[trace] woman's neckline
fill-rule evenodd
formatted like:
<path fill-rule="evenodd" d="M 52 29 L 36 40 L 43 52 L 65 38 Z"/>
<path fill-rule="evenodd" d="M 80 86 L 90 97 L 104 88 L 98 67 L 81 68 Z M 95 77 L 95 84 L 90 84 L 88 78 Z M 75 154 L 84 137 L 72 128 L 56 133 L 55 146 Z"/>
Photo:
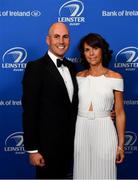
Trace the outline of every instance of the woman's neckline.
<path fill-rule="evenodd" d="M 119 78 L 106 76 L 103 74 L 102 75 L 96 76 L 91 75 L 83 76 L 76 76 L 79 78 L 85 78 L 89 77 L 96 78 L 105 77 L 103 78 L 113 79 L 122 80 L 122 78 Z"/>
<path fill-rule="evenodd" d="M 90 75 L 82 76 L 76 76 L 79 77 L 85 78 L 90 77 L 94 77 L 95 78 L 100 77 L 104 76 L 102 77 L 106 77 L 104 74 L 96 76 L 92 75 L 88 74 Z"/>
<path fill-rule="evenodd" d="M 109 71 L 108 69 L 104 69 L 101 71 L 102 72 L 98 74 L 97 72 L 98 75 L 96 75 L 92 74 L 92 70 L 91 72 L 89 68 L 87 72 L 86 70 L 86 76 L 98 77 L 102 77 L 103 75 L 105 78 Z"/>
<path fill-rule="evenodd" d="M 90 74 L 85 77 L 87 77 L 88 76 L 97 78 L 98 77 L 103 77 L 101 76 L 106 77 L 105 74 L 97 75 L 92 75 Z"/>
<path fill-rule="evenodd" d="M 111 71 L 109 69 L 106 69 L 102 72 L 98 74 L 100 75 L 93 75 L 92 72 L 91 74 L 89 70 L 85 71 L 81 71 L 85 73 L 81 74 L 83 73 L 79 74 L 80 75 L 76 77 L 85 78 L 90 77 L 97 78 L 101 78 L 101 77 L 113 79 L 121 79 L 123 78 L 119 78 L 110 76 L 109 72 Z M 82 75 L 83 75 L 83 76 L 82 77 Z"/>

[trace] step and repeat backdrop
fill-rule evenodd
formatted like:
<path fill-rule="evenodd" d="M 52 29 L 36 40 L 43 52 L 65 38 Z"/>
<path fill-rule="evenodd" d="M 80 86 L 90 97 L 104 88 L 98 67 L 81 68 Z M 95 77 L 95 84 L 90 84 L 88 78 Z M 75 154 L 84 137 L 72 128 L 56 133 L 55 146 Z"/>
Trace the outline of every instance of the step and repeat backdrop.
<path fill-rule="evenodd" d="M 47 46 L 45 40 L 49 27 L 52 23 L 57 21 L 66 23 L 69 27 L 71 35 L 71 45 L 69 50 L 66 55 L 69 60 L 75 63 L 79 71 L 81 67 L 79 53 L 77 47 L 80 38 L 88 33 L 93 32 L 101 34 L 109 43 L 111 48 L 114 52 L 110 68 L 122 74 L 125 80 L 125 85 L 124 102 L 127 119 L 125 150 L 125 162 L 118 166 L 118 179 L 138 179 L 138 139 L 137 141 L 138 133 L 138 50 L 138 0 L 124 0 L 120 1 L 116 0 L 106 0 L 104 1 L 98 0 L 38 0 L 40 1 L 28 0 L 20 1 L 16 0 L 0 0 L 0 22 L 1 26 L 0 31 L 0 163 L 0 178 L 34 178 L 35 170 L 29 163 L 28 156 L 24 149 L 22 125 L 22 107 L 21 103 L 22 89 L 22 77 L 28 61 L 34 60 L 44 55 L 47 50 Z"/>

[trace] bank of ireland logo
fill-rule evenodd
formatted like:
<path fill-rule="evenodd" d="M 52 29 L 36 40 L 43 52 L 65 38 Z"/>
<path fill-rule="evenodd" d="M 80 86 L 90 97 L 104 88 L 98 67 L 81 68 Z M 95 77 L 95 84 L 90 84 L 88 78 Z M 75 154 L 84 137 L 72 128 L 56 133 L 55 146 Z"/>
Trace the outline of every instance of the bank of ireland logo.
<path fill-rule="evenodd" d="M 11 134 L 6 138 L 5 143 L 4 151 L 7 152 L 14 152 L 16 154 L 23 154 L 25 153 L 23 141 L 23 132 L 16 132 Z"/>
<path fill-rule="evenodd" d="M 31 11 L 31 16 L 36 17 L 37 17 L 41 16 L 41 12 L 37 10 L 33 10 L 35 11 Z"/>
<path fill-rule="evenodd" d="M 115 68 L 123 68 L 128 71 L 134 71 L 137 67 L 138 69 L 138 48 L 133 46 L 129 46 L 131 47 L 127 47 L 122 49 L 116 54 L 115 59 L 115 65 L 114 63 Z"/>
<path fill-rule="evenodd" d="M 79 24 L 85 22 L 85 18 L 81 16 L 84 10 L 84 3 L 83 5 L 82 1 L 78 0 L 70 0 L 72 1 L 68 1 L 62 5 L 59 9 L 59 14 L 58 21 L 61 22 L 66 22 L 70 24 L 71 25 L 81 25 Z"/>
<path fill-rule="evenodd" d="M 137 134 L 134 132 L 130 131 L 126 131 L 125 136 L 125 153 L 132 153 L 136 151 L 138 151 L 138 146 L 136 145 L 137 141 Z"/>
<path fill-rule="evenodd" d="M 25 61 L 27 57 L 27 52 L 24 48 L 20 47 L 14 47 L 12 48 L 11 48 L 7 50 L 6 51 L 3 55 L 2 58 L 2 68 L 7 69 L 12 69 L 14 71 L 23 71 L 21 70 L 25 69 L 26 65 Z"/>

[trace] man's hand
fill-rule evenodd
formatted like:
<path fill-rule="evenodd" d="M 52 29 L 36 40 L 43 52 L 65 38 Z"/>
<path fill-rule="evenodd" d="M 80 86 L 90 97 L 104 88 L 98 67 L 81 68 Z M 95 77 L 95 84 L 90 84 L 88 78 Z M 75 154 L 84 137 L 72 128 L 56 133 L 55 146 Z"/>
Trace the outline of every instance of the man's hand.
<path fill-rule="evenodd" d="M 115 121 L 116 115 L 114 110 L 113 109 L 110 113 L 110 115 L 113 121 L 114 119 Z"/>
<path fill-rule="evenodd" d="M 36 153 L 30 153 L 29 155 L 30 163 L 34 166 L 38 166 L 42 167 L 45 166 L 45 162 L 43 156 L 38 152 Z"/>

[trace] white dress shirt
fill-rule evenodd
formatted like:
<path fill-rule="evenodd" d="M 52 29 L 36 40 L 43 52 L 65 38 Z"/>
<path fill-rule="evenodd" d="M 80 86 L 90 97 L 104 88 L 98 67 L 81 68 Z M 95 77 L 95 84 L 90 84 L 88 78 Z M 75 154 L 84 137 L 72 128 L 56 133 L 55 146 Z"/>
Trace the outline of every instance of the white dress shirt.
<path fill-rule="evenodd" d="M 72 81 L 71 76 L 69 70 L 66 66 L 62 65 L 60 66 L 62 67 L 57 67 L 57 59 L 60 59 L 57 57 L 52 53 L 50 52 L 52 51 L 48 51 L 48 54 L 54 63 L 61 75 L 63 79 L 67 89 L 70 100 L 72 103 L 73 92 L 74 90 Z"/>

